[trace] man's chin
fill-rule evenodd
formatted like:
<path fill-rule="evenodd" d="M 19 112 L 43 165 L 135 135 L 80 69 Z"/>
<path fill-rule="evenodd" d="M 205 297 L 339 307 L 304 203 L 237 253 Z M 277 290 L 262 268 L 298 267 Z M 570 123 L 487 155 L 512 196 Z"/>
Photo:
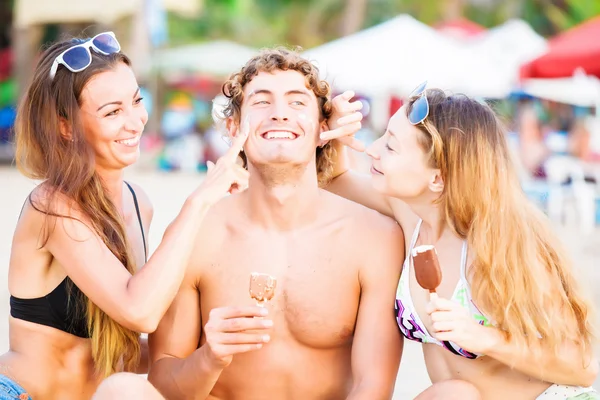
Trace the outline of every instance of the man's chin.
<path fill-rule="evenodd" d="M 265 157 L 257 159 L 248 159 L 249 163 L 258 166 L 278 166 L 295 165 L 293 166 L 302 165 L 308 165 L 310 162 L 310 160 L 303 160 L 297 157 L 281 154 L 283 155 L 279 155 L 270 157 Z"/>
<path fill-rule="evenodd" d="M 310 163 L 309 161 L 300 160 L 280 157 L 275 159 L 263 160 L 255 160 L 249 161 L 249 169 L 251 173 L 255 173 L 263 181 L 269 186 L 275 186 L 300 181 L 305 174 Z"/>

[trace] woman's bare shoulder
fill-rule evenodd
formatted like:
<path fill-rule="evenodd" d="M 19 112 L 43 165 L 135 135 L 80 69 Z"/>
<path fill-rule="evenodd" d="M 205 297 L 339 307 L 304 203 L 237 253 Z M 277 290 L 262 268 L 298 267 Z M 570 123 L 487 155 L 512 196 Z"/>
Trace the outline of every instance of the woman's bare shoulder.
<path fill-rule="evenodd" d="M 129 181 L 127 182 L 131 187 L 134 191 L 140 208 L 140 212 L 143 218 L 148 224 L 152 219 L 154 213 L 154 209 L 151 200 L 147 194 L 140 185 Z"/>

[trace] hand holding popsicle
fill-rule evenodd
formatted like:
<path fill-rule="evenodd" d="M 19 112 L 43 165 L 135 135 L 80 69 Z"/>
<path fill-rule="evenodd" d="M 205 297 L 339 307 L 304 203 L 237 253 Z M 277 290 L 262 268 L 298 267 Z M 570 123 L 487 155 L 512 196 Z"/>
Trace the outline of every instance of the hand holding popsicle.
<path fill-rule="evenodd" d="M 435 247 L 431 245 L 424 245 L 413 248 L 412 252 L 413 264 L 417 281 L 419 285 L 430 292 L 430 300 L 433 300 L 437 298 L 436 290 L 441 283 L 442 275 Z"/>
<path fill-rule="evenodd" d="M 430 331 L 433 337 L 442 342 L 447 341 L 455 343 L 466 351 L 477 353 L 486 353 L 488 348 L 492 347 L 497 337 L 494 331 L 487 328 L 477 322 L 462 305 L 454 301 L 438 297 L 436 291 L 441 283 L 442 275 L 435 247 L 431 245 L 422 245 L 414 248 L 412 254 L 416 278 L 419 285 L 430 292 L 430 302 L 426 307 L 426 312 L 430 315 L 432 323 Z"/>
<path fill-rule="evenodd" d="M 265 307 L 249 306 L 227 306 L 212 309 L 209 314 L 209 318 L 204 328 L 204 333 L 206 337 L 206 343 L 199 348 L 213 368 L 224 368 L 230 364 L 235 354 L 243 353 L 260 349 L 270 341 L 270 334 L 273 324 L 272 319 L 265 319 L 268 315 L 268 311 Z"/>

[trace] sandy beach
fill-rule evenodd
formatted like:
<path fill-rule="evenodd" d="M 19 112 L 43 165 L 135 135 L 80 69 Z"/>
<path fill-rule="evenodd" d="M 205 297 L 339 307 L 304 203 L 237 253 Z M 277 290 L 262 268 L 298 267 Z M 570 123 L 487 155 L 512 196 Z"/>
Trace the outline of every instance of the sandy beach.
<path fill-rule="evenodd" d="M 0 167 L 0 222 L 0 275 L 2 279 L 0 286 L 0 351 L 5 352 L 8 348 L 8 330 L 9 296 L 7 285 L 8 268 L 13 231 L 22 205 L 27 195 L 34 187 L 35 183 L 23 177 L 16 169 L 8 167 Z M 154 171 L 129 170 L 126 179 L 140 184 L 146 191 L 154 204 L 155 214 L 149 237 L 151 250 L 159 243 L 165 228 L 179 211 L 181 205 L 187 196 L 201 181 L 202 174 L 165 173 Z M 593 234 L 584 236 L 579 233 L 575 225 L 556 227 L 574 259 L 577 269 L 590 284 L 593 291 L 600 283 L 600 231 L 598 227 Z M 410 399 L 428 386 L 429 382 L 422 357 L 420 345 L 405 342 L 405 350 L 397 382 L 394 399 Z M 600 291 L 595 290 L 594 297 L 596 303 L 600 306 Z M 600 390 L 600 379 L 595 386 Z"/>

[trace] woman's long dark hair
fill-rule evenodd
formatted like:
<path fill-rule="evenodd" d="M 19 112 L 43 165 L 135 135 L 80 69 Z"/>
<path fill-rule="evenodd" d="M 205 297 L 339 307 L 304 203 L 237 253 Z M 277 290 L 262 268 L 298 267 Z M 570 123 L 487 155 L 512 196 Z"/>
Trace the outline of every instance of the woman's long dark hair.
<path fill-rule="evenodd" d="M 20 104 L 15 125 L 16 141 L 16 163 L 20 171 L 27 177 L 43 181 L 47 195 L 33 197 L 29 195 L 29 201 L 35 209 L 46 214 L 46 221 L 42 241 L 44 246 L 52 232 L 50 222 L 66 215 L 57 215 L 55 204 L 57 195 L 65 196 L 88 218 L 92 228 L 132 275 L 135 270 L 135 264 L 127 239 L 123 221 L 115 205 L 109 198 L 101 178 L 96 171 L 94 152 L 85 139 L 80 115 L 81 97 L 84 87 L 93 76 L 114 68 L 120 63 L 130 66 L 130 61 L 122 52 L 103 56 L 92 50 L 92 64 L 82 72 L 74 73 L 60 65 L 53 81 L 48 74 L 56 57 L 69 47 L 81 42 L 75 39 L 54 44 L 44 51 L 37 66 L 32 80 Z M 105 377 L 119 370 L 133 370 L 139 361 L 140 354 L 139 333 L 122 327 L 83 294 L 82 295 L 88 330 L 92 341 L 93 357 L 98 373 Z M 70 137 L 61 134 L 61 121 L 69 127 Z"/>

